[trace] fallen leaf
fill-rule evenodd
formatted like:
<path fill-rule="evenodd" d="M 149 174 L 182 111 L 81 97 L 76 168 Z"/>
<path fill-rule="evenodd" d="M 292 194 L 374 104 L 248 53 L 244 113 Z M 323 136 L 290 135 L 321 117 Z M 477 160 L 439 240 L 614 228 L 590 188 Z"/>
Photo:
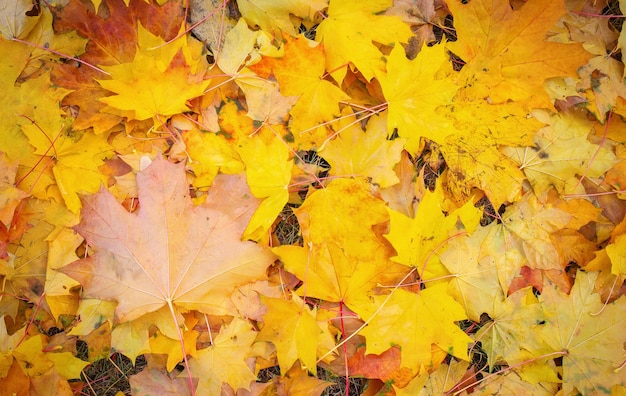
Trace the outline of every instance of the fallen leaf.
<path fill-rule="evenodd" d="M 270 342 L 276 346 L 278 361 L 282 372 L 287 372 L 299 358 L 302 367 L 316 375 L 317 371 L 316 363 L 317 357 L 317 348 L 322 332 L 315 319 L 316 312 L 308 307 L 304 300 L 293 294 L 291 300 L 270 298 L 264 298 L 263 302 L 269 310 L 263 317 L 264 326 L 257 336 L 257 341 Z"/>
<path fill-rule="evenodd" d="M 327 16 L 320 24 L 317 29 L 316 39 L 324 44 L 326 51 L 326 68 L 338 82 L 342 82 L 346 72 L 348 63 L 352 63 L 363 75 L 369 81 L 384 69 L 384 61 L 378 48 L 374 45 L 373 41 L 386 45 L 392 45 L 406 42 L 412 34 L 408 26 L 403 23 L 400 18 L 379 14 L 392 6 L 393 2 L 389 0 L 380 0 L 364 2 L 356 0 L 345 0 L 340 2 L 331 1 L 327 12 Z M 399 44 L 395 46 L 401 48 Z"/>
<path fill-rule="evenodd" d="M 196 391 L 198 394 L 215 395 L 221 394 L 222 384 L 228 384 L 233 390 L 242 389 L 250 389 L 251 383 L 255 381 L 256 377 L 248 365 L 244 361 L 248 356 L 250 348 L 258 334 L 249 323 L 241 319 L 236 318 L 228 325 L 224 325 L 217 336 L 215 336 L 213 344 L 209 347 L 198 351 L 198 358 L 191 360 L 189 364 L 194 377 L 198 378 L 198 383 Z"/>
<path fill-rule="evenodd" d="M 74 228 L 98 251 L 95 255 L 64 267 L 62 271 L 82 283 L 86 296 L 117 301 L 116 318 L 121 322 L 132 320 L 164 307 L 169 307 L 172 312 L 176 309 L 197 309 L 207 313 L 229 313 L 231 305 L 229 297 L 236 286 L 265 277 L 265 268 L 274 260 L 270 252 L 251 242 L 241 242 L 240 237 L 251 214 L 259 204 L 250 195 L 242 178 L 238 176 L 222 176 L 214 184 L 206 204 L 195 207 L 191 203 L 182 164 L 174 165 L 158 157 L 149 167 L 138 175 L 140 209 L 135 213 L 129 213 L 103 188 L 97 195 L 83 198 L 82 222 Z"/>
<path fill-rule="evenodd" d="M 431 47 L 424 47 L 414 60 L 407 59 L 403 49 L 400 45 L 396 45 L 389 56 L 386 67 L 386 74 L 378 71 L 376 75 L 388 104 L 389 110 L 387 129 L 390 135 L 397 128 L 399 136 L 407 139 L 405 149 L 412 155 L 419 153 L 421 146 L 420 138 L 424 137 L 439 143 L 443 143 L 445 139 L 453 130 L 448 119 L 437 113 L 436 109 L 451 102 L 459 86 L 446 76 L 453 71 L 443 44 L 438 44 Z"/>
<path fill-rule="evenodd" d="M 200 56 L 201 47 L 190 42 L 184 36 L 169 45 L 163 47 L 164 41 L 138 25 L 138 48 L 132 62 L 103 67 L 111 75 L 112 79 L 101 79 L 97 82 L 104 88 L 116 94 L 112 96 L 103 97 L 99 100 L 114 108 L 128 112 L 129 119 L 143 120 L 159 116 L 169 116 L 188 111 L 187 101 L 202 95 L 210 83 L 210 80 L 203 80 L 204 73 Z M 152 50 L 153 46 L 160 49 Z"/>
<path fill-rule="evenodd" d="M 391 382 L 396 387 L 403 388 L 409 383 L 414 374 L 407 367 L 400 367 L 401 350 L 399 346 L 393 346 L 379 355 L 373 354 L 365 354 L 365 348 L 359 348 L 356 353 L 348 359 L 348 372 L 354 376 L 362 376 L 366 378 L 377 378 L 384 382 Z"/>
<path fill-rule="evenodd" d="M 547 41 L 545 37 L 549 29 L 567 12 L 562 1 L 543 2 L 539 0 L 527 1 L 519 10 L 513 10 L 507 0 L 481 0 L 466 2 L 455 0 L 446 2 L 454 17 L 458 40 L 447 44 L 448 48 L 456 55 L 466 62 L 459 76 L 459 80 L 463 86 L 463 95 L 471 100 L 489 97 L 492 103 L 504 103 L 509 100 L 518 101 L 528 101 L 530 106 L 539 107 L 551 107 L 552 105 L 543 91 L 543 83 L 547 78 L 562 76 L 576 76 L 577 69 L 592 57 L 579 43 L 565 44 Z"/>
<path fill-rule="evenodd" d="M 401 367 L 406 367 L 413 372 L 418 372 L 421 365 L 432 366 L 441 363 L 432 359 L 431 344 L 436 346 L 447 353 L 463 360 L 468 360 L 467 350 L 472 341 L 454 322 L 466 319 L 464 308 L 446 293 L 446 284 L 441 284 L 425 288 L 418 293 L 413 293 L 400 289 L 395 290 L 390 296 L 372 296 L 374 306 L 379 307 L 384 304 L 384 314 L 374 316 L 370 318 L 365 315 L 361 315 L 368 319 L 368 325 L 360 332 L 367 339 L 367 348 L 366 353 L 380 354 L 394 345 L 398 345 L 402 348 Z"/>
<path fill-rule="evenodd" d="M 404 139 L 387 140 L 387 119 L 385 115 L 375 115 L 369 118 L 365 131 L 363 131 L 357 120 L 349 114 L 345 114 L 343 120 L 336 125 L 338 135 L 317 152 L 331 164 L 330 175 L 358 177 L 364 177 L 383 188 L 395 185 L 399 181 L 392 167 L 399 162 L 402 149 L 404 143 Z"/>
<path fill-rule="evenodd" d="M 626 338 L 623 330 L 626 319 L 626 299 L 622 298 L 604 306 L 598 295 L 592 291 L 598 274 L 579 271 L 574 285 L 568 297 L 552 285 L 546 285 L 539 299 L 542 304 L 546 317 L 546 324 L 540 328 L 538 334 L 551 350 L 563 358 L 563 390 L 567 393 L 574 389 L 586 394 L 592 394 L 617 384 L 624 386 L 626 381 L 618 369 L 624 362 L 624 345 Z"/>
<path fill-rule="evenodd" d="M 187 380 L 182 378 L 173 378 L 163 371 L 155 368 L 146 368 L 139 373 L 129 377 L 130 386 L 133 395 L 142 396 L 148 396 L 157 394 L 162 395 L 167 395 L 176 396 L 190 393 L 189 384 Z"/>
<path fill-rule="evenodd" d="M 15 211 L 20 202 L 29 195 L 15 186 L 15 177 L 17 170 L 17 163 L 11 163 L 3 152 L 0 151 L 0 222 L 6 227 L 10 226 L 14 216 Z"/>
<path fill-rule="evenodd" d="M 560 193 L 569 193 L 574 192 L 576 187 L 582 188 L 579 182 L 581 176 L 593 178 L 598 177 L 617 163 L 615 156 L 609 149 L 589 142 L 588 136 L 593 124 L 580 113 L 552 114 L 546 111 L 538 110 L 533 113 L 541 120 L 550 125 L 540 129 L 534 137 L 535 147 L 506 148 L 502 151 L 518 164 L 537 192 L 546 191 L 553 185 Z"/>
<path fill-rule="evenodd" d="M 30 31 L 34 28 L 39 19 L 40 15 L 39 13 L 33 15 L 32 10 L 36 7 L 30 0 L 17 0 L 2 4 L 0 8 L 0 20 L 3 20 L 0 24 L 0 32 L 5 38 L 9 39 L 18 38 L 22 39 L 26 37 Z"/>
<path fill-rule="evenodd" d="M 328 0 L 240 0 L 237 4 L 238 8 L 242 15 L 251 26 L 259 26 L 263 31 L 278 33 L 282 31 L 292 36 L 296 36 L 296 30 L 289 16 L 293 15 L 303 19 L 314 20 L 315 14 L 327 6 Z"/>

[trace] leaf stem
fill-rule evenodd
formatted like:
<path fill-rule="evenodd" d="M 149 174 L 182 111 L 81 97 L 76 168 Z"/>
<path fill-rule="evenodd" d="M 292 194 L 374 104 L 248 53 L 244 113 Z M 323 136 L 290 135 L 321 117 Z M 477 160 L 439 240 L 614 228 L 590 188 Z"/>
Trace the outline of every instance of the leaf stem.
<path fill-rule="evenodd" d="M 195 396 L 195 388 L 193 383 L 193 379 L 190 368 L 189 363 L 187 356 L 185 343 L 184 336 L 178 321 L 178 318 L 174 309 L 171 297 L 168 297 L 166 301 L 174 322 L 177 330 L 182 351 L 183 361 L 184 359 L 185 370 L 186 370 L 190 388 L 191 396 Z"/>

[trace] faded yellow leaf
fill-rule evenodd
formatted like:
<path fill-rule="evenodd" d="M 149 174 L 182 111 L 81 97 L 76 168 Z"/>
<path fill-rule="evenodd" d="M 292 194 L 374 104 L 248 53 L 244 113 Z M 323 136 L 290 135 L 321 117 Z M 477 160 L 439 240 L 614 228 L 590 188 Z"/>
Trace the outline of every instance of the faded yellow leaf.
<path fill-rule="evenodd" d="M 383 188 L 391 186 L 400 181 L 393 170 L 393 166 L 399 162 L 405 139 L 387 140 L 387 118 L 384 114 L 370 117 L 365 131 L 360 127 L 360 123 L 352 116 L 344 118 L 341 122 L 336 125 L 338 134 L 336 138 L 327 143 L 319 152 L 322 157 L 328 161 L 331 166 L 330 174 L 345 177 L 364 177 Z"/>

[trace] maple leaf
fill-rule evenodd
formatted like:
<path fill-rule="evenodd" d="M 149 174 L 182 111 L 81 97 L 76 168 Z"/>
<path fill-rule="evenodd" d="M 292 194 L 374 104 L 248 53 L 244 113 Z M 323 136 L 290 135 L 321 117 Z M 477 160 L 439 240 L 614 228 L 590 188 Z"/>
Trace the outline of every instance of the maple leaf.
<path fill-rule="evenodd" d="M 273 383 L 263 395 L 267 395 L 267 396 L 275 394 L 280 395 L 303 395 L 320 396 L 325 389 L 333 384 L 332 382 L 324 381 L 309 375 L 308 371 L 301 368 L 296 363 L 290 370 L 280 377 L 274 379 Z"/>
<path fill-rule="evenodd" d="M 391 0 L 379 0 L 364 2 L 357 0 L 344 0 L 340 1 L 330 1 L 326 17 L 320 24 L 317 29 L 316 39 L 324 43 L 326 50 L 326 68 L 338 82 L 342 82 L 346 73 L 346 66 L 350 61 L 369 82 L 377 73 L 384 70 L 384 63 L 380 51 L 372 42 L 376 42 L 386 45 L 407 41 L 412 34 L 407 25 L 402 22 L 400 18 L 394 16 L 378 15 L 394 4 Z"/>
<path fill-rule="evenodd" d="M 442 266 L 438 258 L 438 250 L 456 229 L 457 219 L 462 218 L 468 229 L 472 230 L 477 226 L 481 212 L 470 203 L 446 216 L 442 211 L 443 191 L 439 184 L 434 192 L 426 192 L 419 205 L 415 217 L 409 218 L 393 209 L 388 209 L 390 220 L 390 232 L 384 236 L 395 248 L 397 255 L 391 258 L 393 261 L 418 268 L 420 275 L 429 279 L 438 275 L 446 275 L 447 271 Z"/>
<path fill-rule="evenodd" d="M 20 181 L 20 188 L 41 199 L 55 198 L 64 199 L 61 195 L 49 190 L 50 185 L 55 183 L 54 176 L 49 168 L 49 161 L 41 161 L 41 155 L 53 156 L 54 152 L 53 142 L 57 134 L 66 129 L 68 121 L 59 107 L 60 100 L 69 91 L 51 85 L 49 72 L 43 73 L 36 78 L 32 78 L 16 87 L 15 83 L 20 71 L 25 65 L 29 54 L 18 43 L 6 42 L 0 37 L 2 51 L 8 51 L 0 55 L 6 55 L 9 60 L 0 59 L 0 70 L 7 73 L 0 86 L 6 94 L 0 98 L 0 126 L 5 132 L 0 135 L 0 151 L 3 151 L 11 162 L 18 162 L 19 166 L 16 178 Z M 72 193 L 71 186 L 67 186 L 69 200 Z M 31 144 L 39 150 L 33 153 Z"/>
<path fill-rule="evenodd" d="M 481 245 L 485 242 L 487 236 L 490 231 L 488 227 L 478 228 L 471 236 L 451 239 L 447 244 L 447 249 L 439 256 L 442 264 L 453 277 L 449 284 L 448 293 L 463 305 L 469 318 L 474 321 L 479 322 L 482 314 L 487 313 L 490 317 L 494 317 L 494 313 L 499 301 L 505 297 L 499 283 L 494 259 L 485 253 Z"/>
<path fill-rule="evenodd" d="M 235 391 L 241 388 L 250 390 L 250 383 L 255 381 L 256 377 L 244 360 L 248 357 L 250 348 L 258 334 L 247 321 L 236 318 L 228 325 L 224 325 L 209 347 L 198 351 L 198 358 L 190 360 L 189 364 L 192 372 L 199 379 L 196 393 L 201 394 L 214 395 L 221 394 L 223 383 L 228 384 Z"/>
<path fill-rule="evenodd" d="M 30 91 L 22 88 L 15 85 L 21 71 L 26 65 L 30 56 L 28 51 L 24 47 L 18 43 L 6 40 L 0 36 L 0 71 L 3 77 L 0 81 L 0 88 L 4 94 L 0 98 L 0 126 L 4 132 L 0 136 L 0 149 L 8 156 L 8 160 L 12 162 L 17 160 L 23 155 L 27 155 L 30 150 L 23 149 L 21 156 L 16 155 L 17 147 L 22 148 L 24 139 L 20 132 L 19 114 L 32 115 L 32 108 L 29 113 L 24 113 L 26 105 L 22 100 L 22 95 L 28 95 Z M 42 98 L 41 91 L 37 91 L 38 98 Z"/>
<path fill-rule="evenodd" d="M 580 185 L 579 180 L 581 174 L 590 177 L 599 177 L 617 163 L 615 156 L 612 151 L 606 148 L 592 143 L 587 140 L 589 132 L 592 128 L 592 123 L 578 113 L 551 114 L 546 111 L 536 110 L 534 114 L 548 125 L 537 132 L 534 139 L 536 147 L 514 148 L 506 148 L 502 151 L 517 163 L 531 183 L 536 192 L 546 191 L 552 185 L 561 193 L 574 191 L 575 187 Z"/>
<path fill-rule="evenodd" d="M 544 344 L 539 341 L 534 332 L 545 319 L 540 305 L 535 297 L 531 295 L 528 289 L 521 289 L 505 298 L 499 298 L 492 301 L 493 308 L 489 314 L 491 320 L 482 327 L 476 335 L 476 339 L 481 341 L 483 347 L 487 353 L 490 368 L 503 361 L 510 365 L 515 365 L 525 360 L 524 350 L 539 355 L 546 352 Z M 522 322 L 525 326 L 519 326 Z"/>
<path fill-rule="evenodd" d="M 88 40 L 84 53 L 80 55 L 80 60 L 90 65 L 110 66 L 132 61 L 135 54 L 137 42 L 137 25 L 130 10 L 122 0 L 106 0 L 100 8 L 89 2 L 73 0 L 64 6 L 51 8 L 54 19 L 54 30 L 56 34 L 74 32 Z M 85 67 L 73 61 L 54 65 L 51 80 L 60 86 L 75 90 L 63 99 L 63 105 L 74 106 L 80 109 L 74 123 L 75 128 L 80 130 L 92 127 L 97 134 L 107 131 L 120 122 L 122 118 L 117 115 L 99 112 L 107 106 L 98 99 L 113 94 L 99 86 L 96 80 L 104 77 L 104 73 L 91 67 Z"/>
<path fill-rule="evenodd" d="M 281 124 L 286 122 L 290 111 L 298 98 L 294 96 L 283 96 L 280 92 L 280 88 L 277 82 L 268 80 L 260 80 L 257 78 L 238 78 L 236 82 L 245 94 L 248 109 L 247 116 L 256 121 L 264 122 L 270 124 Z"/>
<path fill-rule="evenodd" d="M 56 33 L 76 30 L 79 35 L 89 39 L 86 49 L 86 53 L 80 57 L 91 64 L 104 66 L 128 62 L 133 58 L 137 41 L 136 24 L 123 0 L 105 0 L 106 6 L 106 13 L 96 9 L 92 3 L 78 0 L 73 0 L 63 7 L 55 7 L 51 8 L 54 18 L 54 28 Z"/>
<path fill-rule="evenodd" d="M 521 197 L 524 175 L 515 162 L 498 149 L 496 145 L 497 139 L 488 131 L 476 131 L 472 134 L 455 134 L 447 138 L 445 144 L 441 147 L 441 151 L 450 167 L 447 176 L 445 187 L 450 197 L 459 205 L 466 204 L 474 192 L 475 187 L 482 189 L 494 207 L 499 207 L 504 203 L 517 201 Z"/>
<path fill-rule="evenodd" d="M 420 138 L 424 137 L 439 143 L 443 143 L 446 136 L 451 134 L 450 121 L 436 112 L 437 107 L 450 103 L 458 88 L 452 80 L 445 77 L 452 69 L 443 44 L 438 44 L 431 47 L 424 47 L 414 60 L 407 59 L 402 46 L 396 45 L 389 55 L 385 73 L 376 73 L 389 107 L 388 124 L 387 128 L 390 135 L 396 127 L 399 135 L 407 139 L 405 146 L 406 150 L 412 155 L 420 151 Z"/>
<path fill-rule="evenodd" d="M 11 163 L 8 159 L 5 153 L 0 151 L 0 222 L 6 227 L 10 226 L 16 209 L 21 201 L 29 195 L 27 193 L 15 187 L 15 175 L 17 171 L 17 163 Z"/>
<path fill-rule="evenodd" d="M 454 322 L 466 319 L 464 308 L 445 292 L 448 285 L 440 284 L 421 290 L 418 294 L 399 289 L 395 290 L 390 296 L 373 296 L 374 304 L 377 308 L 384 304 L 384 311 L 368 320 L 368 325 L 360 332 L 367 339 L 367 348 L 366 353 L 380 354 L 394 345 L 399 345 L 402 351 L 401 362 L 401 367 L 407 367 L 415 373 L 419 371 L 420 365 L 430 366 L 440 363 L 434 361 L 430 345 L 435 345 L 444 351 L 460 359 L 468 360 L 467 350 L 472 341 Z"/>
<path fill-rule="evenodd" d="M 83 241 L 83 239 L 69 228 L 64 228 L 49 244 L 47 269 L 46 270 L 45 293 L 47 302 L 54 317 L 58 318 L 59 314 L 65 314 L 70 315 L 75 313 L 78 305 L 78 294 L 72 291 L 78 288 L 80 284 L 66 275 L 56 270 L 79 259 L 76 255 L 76 250 Z"/>
<path fill-rule="evenodd" d="M 414 182 L 417 178 L 414 166 L 410 159 L 409 155 L 406 151 L 402 151 L 399 163 L 395 166 L 394 171 L 399 179 L 399 183 L 387 188 L 380 190 L 381 197 L 387 202 L 390 208 L 408 217 L 414 217 L 418 199 L 421 195 L 418 185 Z"/>
<path fill-rule="evenodd" d="M 17 1 L 3 2 L 0 6 L 0 19 L 3 21 L 0 24 L 0 34 L 9 39 L 16 38 L 25 38 L 38 22 L 40 15 L 39 13 L 31 13 L 35 6 L 28 0 L 15 0 Z"/>
<path fill-rule="evenodd" d="M 563 271 L 558 251 L 550 239 L 550 234 L 564 227 L 569 223 L 572 217 L 569 213 L 548 203 L 542 203 L 533 194 L 526 194 L 521 200 L 508 207 L 503 215 L 501 224 L 492 223 L 487 227 L 491 229 L 483 244 L 483 252 L 495 259 L 498 276 L 502 290 L 507 293 L 510 283 L 524 265 L 534 269 Z"/>
<path fill-rule="evenodd" d="M 414 375 L 411 370 L 405 367 L 400 367 L 401 351 L 397 345 L 379 355 L 371 354 L 365 355 L 365 348 L 361 348 L 357 349 L 356 353 L 348 359 L 348 372 L 354 376 L 363 376 L 367 378 L 378 378 L 384 382 L 390 382 L 403 389 Z"/>
<path fill-rule="evenodd" d="M 8 315 L 13 317 L 17 314 L 19 301 L 25 299 L 34 303 L 39 303 L 45 285 L 48 244 L 46 239 L 56 227 L 50 222 L 55 219 L 46 211 L 51 207 L 60 205 L 50 202 L 44 202 L 29 198 L 21 209 L 21 214 L 29 225 L 20 238 L 7 246 L 8 259 L 0 259 L 0 281 L 2 286 L 0 290 L 0 315 Z M 43 308 L 48 309 L 44 301 Z"/>
<path fill-rule="evenodd" d="M 183 361 L 184 356 L 181 348 L 182 340 L 170 338 L 157 331 L 156 333 L 151 336 L 149 341 L 150 345 L 150 352 L 153 354 L 163 354 L 167 355 L 166 370 L 171 373 L 179 362 Z M 193 357 L 197 357 L 196 343 L 199 333 L 197 330 L 186 330 L 182 332 L 182 337 L 184 341 L 185 349 L 185 355 Z"/>
<path fill-rule="evenodd" d="M 296 360 L 300 360 L 302 367 L 316 375 L 317 371 L 316 362 L 318 345 L 322 332 L 315 318 L 316 310 L 311 310 L 300 297 L 294 294 L 291 300 L 268 298 L 263 298 L 263 303 L 269 308 L 263 319 L 264 325 L 257 337 L 257 341 L 271 342 L 276 346 L 278 361 L 282 372 L 286 372 L 292 367 Z"/>
<path fill-rule="evenodd" d="M 85 52 L 87 41 L 78 35 L 76 31 L 73 31 L 62 34 L 54 34 L 54 30 L 51 28 L 53 24 L 53 16 L 51 10 L 47 7 L 41 7 L 39 20 L 32 30 L 24 40 L 24 41 L 37 46 L 32 48 L 30 59 L 28 63 L 22 72 L 22 76 L 27 75 L 35 75 L 41 71 L 56 67 L 61 62 L 59 54 L 70 56 L 77 57 Z"/>
<path fill-rule="evenodd" d="M 520 199 L 524 175 L 515 162 L 508 158 L 503 152 L 502 146 L 532 146 L 534 133 L 544 124 L 530 115 L 528 110 L 517 103 L 511 102 L 503 104 L 492 105 L 483 100 L 466 102 L 456 98 L 449 106 L 436 108 L 438 113 L 453 121 L 453 127 L 458 131 L 447 136 L 440 148 L 449 170 L 444 184 L 450 198 L 460 205 L 464 204 L 471 196 L 475 187 L 483 190 L 495 208 L 506 202 L 513 202 Z"/>
<path fill-rule="evenodd" d="M 404 139 L 387 140 L 387 120 L 385 116 L 375 115 L 369 118 L 365 132 L 353 116 L 346 117 L 340 122 L 335 125 L 339 133 L 337 137 L 329 142 L 317 152 L 328 161 L 331 166 L 330 175 L 365 177 L 372 180 L 371 182 L 383 188 L 396 184 L 399 180 L 393 170 L 393 166 L 399 162 L 402 149 L 404 143 Z"/>
<path fill-rule="evenodd" d="M 425 382 L 418 395 L 421 396 L 425 396 L 439 394 L 444 394 L 453 390 L 466 374 L 469 364 L 469 362 L 465 361 L 452 360 L 449 364 L 443 364 L 439 367 L 427 377 Z M 421 378 L 420 374 L 417 378 Z"/>
<path fill-rule="evenodd" d="M 582 93 L 580 95 L 586 98 L 586 106 L 596 117 L 603 124 L 606 120 L 606 115 L 612 108 L 616 106 L 618 97 L 626 97 L 626 88 L 623 83 L 624 68 L 624 64 L 602 53 L 602 56 L 598 56 L 593 58 L 577 72 L 582 76 L 582 81 L 577 84 L 577 91 Z"/>
<path fill-rule="evenodd" d="M 560 76 L 576 76 L 576 71 L 590 59 L 592 55 L 584 50 L 580 43 L 566 44 L 547 41 L 545 38 L 548 31 L 566 12 L 563 1 L 544 2 L 540 0 L 527 1 L 519 10 L 513 10 L 507 0 L 479 0 L 466 3 L 456 0 L 446 2 L 454 17 L 458 40 L 447 44 L 448 48 L 466 62 L 459 76 L 464 85 L 463 94 L 466 98 L 476 99 L 489 97 L 492 103 L 504 103 L 508 100 L 519 101 L 528 101 L 533 107 L 548 107 L 552 105 L 543 91 L 543 81 L 549 78 Z"/>
<path fill-rule="evenodd" d="M 199 188 L 205 188 L 211 185 L 219 172 L 227 174 L 236 174 L 244 171 L 245 167 L 236 151 L 235 144 L 227 139 L 224 135 L 210 132 L 201 132 L 195 128 L 182 133 L 182 137 L 186 147 L 187 153 L 191 160 L 189 165 L 196 175 L 193 185 Z"/>
<path fill-rule="evenodd" d="M 35 147 L 35 154 L 50 157 L 54 162 L 52 169 L 54 180 L 67 207 L 70 211 L 77 213 L 81 206 L 77 193 L 94 193 L 107 179 L 98 169 L 111 154 L 111 147 L 106 140 L 106 136 L 93 134 L 88 131 L 80 132 L 71 130 L 65 131 L 56 136 L 50 136 L 35 125 L 23 125 L 23 129 L 31 145 Z"/>
<path fill-rule="evenodd" d="M 334 302 L 343 302 L 350 308 L 360 305 L 369 306 L 367 294 L 379 283 L 387 284 L 399 279 L 407 272 L 403 265 L 395 265 L 389 261 L 390 250 L 379 238 L 372 227 L 385 221 L 387 217 L 384 203 L 370 194 L 368 185 L 363 180 L 351 180 L 337 179 L 329 184 L 325 189 L 317 191 L 306 200 L 300 208 L 294 210 L 300 224 L 305 247 L 285 245 L 272 249 L 284 263 L 286 269 L 294 274 L 305 283 L 305 287 L 299 288 L 298 293 Z M 363 205 L 367 205 L 368 211 L 362 211 Z"/>
<path fill-rule="evenodd" d="M 289 146 L 270 131 L 265 128 L 250 139 L 241 139 L 238 144 L 237 151 L 246 167 L 246 178 L 252 194 L 258 198 L 265 198 L 253 215 L 244 234 L 243 239 L 258 240 L 263 237 L 274 222 L 276 218 L 287 202 L 289 197 L 288 189 L 291 178 L 291 172 L 293 165 L 293 160 L 289 159 L 291 152 Z"/>
<path fill-rule="evenodd" d="M 269 33 L 262 30 L 251 30 L 242 17 L 237 23 L 226 35 L 223 48 L 218 55 L 217 64 L 224 73 L 231 75 L 236 78 L 237 81 L 242 78 L 247 81 L 246 71 L 246 67 L 255 65 L 260 61 L 262 56 L 275 57 L 283 56 L 283 52 L 272 45 L 272 37 Z"/>
<path fill-rule="evenodd" d="M 165 372 L 161 369 L 155 368 L 144 368 L 141 372 L 129 377 L 129 381 L 132 394 L 139 396 L 147 396 L 156 394 L 165 395 L 181 395 L 190 393 L 189 382 L 182 378 L 172 378 L 170 374 Z"/>
<path fill-rule="evenodd" d="M 626 338 L 623 330 L 626 322 L 626 301 L 624 297 L 603 306 L 598 294 L 593 291 L 598 272 L 589 273 L 579 271 L 569 296 L 565 295 L 554 286 L 546 285 L 539 299 L 543 306 L 546 317 L 546 323 L 539 331 L 540 337 L 553 351 L 563 353 L 563 392 L 570 392 L 575 388 L 584 395 L 602 391 L 616 384 L 624 386 L 626 381 L 618 368 L 623 364 L 626 355 L 624 349 Z"/>
<path fill-rule="evenodd" d="M 249 22 L 251 26 L 257 25 L 263 30 L 270 32 L 284 31 L 292 36 L 296 36 L 296 30 L 292 21 L 289 15 L 294 15 L 303 19 L 307 19 L 314 20 L 315 14 L 327 6 L 328 0 L 240 0 L 237 5 L 243 17 Z"/>
<path fill-rule="evenodd" d="M 264 65 L 272 70 L 279 84 L 281 94 L 287 96 L 300 96 L 290 112 L 294 118 L 291 125 L 293 130 L 300 132 L 332 119 L 340 114 L 339 107 L 339 102 L 350 98 L 340 88 L 323 78 L 325 72 L 324 57 L 324 46 L 300 36 L 294 39 L 287 39 L 284 45 L 284 57 L 277 59 L 265 57 L 256 67 L 260 67 Z M 296 142 L 300 142 L 304 137 L 296 136 Z M 319 146 L 324 142 L 315 140 L 315 145 Z M 302 145 L 308 148 L 308 142 L 303 141 Z"/>
<path fill-rule="evenodd" d="M 611 261 L 611 273 L 615 275 L 626 275 L 626 235 L 621 235 L 616 238 L 615 239 L 614 243 L 610 244 L 606 247 L 606 253 Z"/>
<path fill-rule="evenodd" d="M 117 109 L 127 111 L 132 119 L 142 120 L 161 115 L 169 116 L 189 110 L 186 103 L 190 99 L 201 96 L 210 83 L 210 80 L 203 81 L 203 73 L 196 73 L 200 66 L 200 47 L 189 44 L 184 36 L 171 44 L 156 50 L 152 49 L 166 43 L 154 35 L 138 24 L 138 48 L 132 62 L 111 66 L 103 67 L 111 74 L 112 80 L 98 80 L 99 84 L 104 88 L 117 94 L 99 100 Z M 176 95 L 171 94 L 176 91 Z"/>
<path fill-rule="evenodd" d="M 271 253 L 251 242 L 240 242 L 240 236 L 258 202 L 250 196 L 244 181 L 238 176 L 220 176 L 215 182 L 205 204 L 193 207 L 188 191 L 182 164 L 174 165 L 158 157 L 152 164 L 137 176 L 140 206 L 136 214 L 128 213 L 109 192 L 103 189 L 95 195 L 83 198 L 82 221 L 75 228 L 90 244 L 98 249 L 95 255 L 64 267 L 62 271 L 81 283 L 87 296 L 117 301 L 116 314 L 118 321 L 129 321 L 166 306 L 173 312 L 174 307 L 181 309 L 197 309 L 207 313 L 227 313 L 231 305 L 229 297 L 236 286 L 265 276 L 265 269 L 273 260 Z"/>

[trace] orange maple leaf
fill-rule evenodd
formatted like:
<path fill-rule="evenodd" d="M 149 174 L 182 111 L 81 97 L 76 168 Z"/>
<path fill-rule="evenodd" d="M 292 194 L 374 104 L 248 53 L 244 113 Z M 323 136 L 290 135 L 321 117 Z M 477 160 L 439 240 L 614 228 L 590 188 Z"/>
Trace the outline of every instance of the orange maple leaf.
<path fill-rule="evenodd" d="M 581 44 L 566 44 L 546 41 L 546 34 L 567 11 L 562 0 L 552 1 L 531 0 L 524 3 L 520 9 L 514 11 L 507 0 L 474 0 L 467 2 L 455 0 L 446 2 L 455 19 L 455 26 L 458 36 L 458 41 L 449 43 L 448 48 L 466 62 L 459 76 L 459 81 L 466 85 L 464 95 L 470 98 L 489 98 L 494 103 L 504 103 L 508 100 L 521 101 L 529 100 L 534 107 L 551 107 L 552 105 L 543 89 L 543 83 L 547 78 L 559 76 L 577 76 L 576 70 L 593 56 L 584 50 Z"/>

